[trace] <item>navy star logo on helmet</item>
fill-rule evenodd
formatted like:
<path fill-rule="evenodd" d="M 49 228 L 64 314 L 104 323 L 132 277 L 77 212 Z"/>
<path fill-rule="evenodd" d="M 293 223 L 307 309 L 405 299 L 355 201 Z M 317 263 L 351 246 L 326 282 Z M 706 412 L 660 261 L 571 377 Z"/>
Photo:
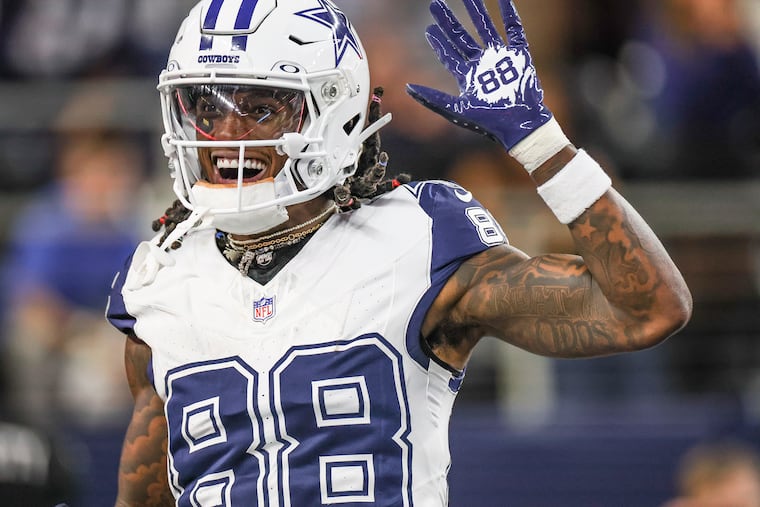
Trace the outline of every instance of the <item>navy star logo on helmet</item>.
<path fill-rule="evenodd" d="M 321 6 L 294 13 L 297 15 L 316 22 L 324 26 L 333 30 L 335 41 L 335 52 L 336 66 L 341 62 L 346 52 L 349 48 L 353 49 L 359 58 L 363 59 L 357 40 L 352 27 L 345 14 L 341 11 L 333 4 L 327 0 L 316 0 Z"/>

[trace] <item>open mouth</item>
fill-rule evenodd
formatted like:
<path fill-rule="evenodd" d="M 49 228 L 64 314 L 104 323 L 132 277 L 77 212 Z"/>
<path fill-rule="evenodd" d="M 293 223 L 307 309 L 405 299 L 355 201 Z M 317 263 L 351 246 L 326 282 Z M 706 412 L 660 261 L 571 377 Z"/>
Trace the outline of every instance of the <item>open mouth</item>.
<path fill-rule="evenodd" d="M 212 156 L 212 161 L 222 182 L 237 182 L 239 171 L 239 160 L 237 157 L 233 158 L 221 156 Z M 261 178 L 269 165 L 261 160 L 250 158 L 245 158 L 243 164 L 243 182 L 255 181 Z"/>

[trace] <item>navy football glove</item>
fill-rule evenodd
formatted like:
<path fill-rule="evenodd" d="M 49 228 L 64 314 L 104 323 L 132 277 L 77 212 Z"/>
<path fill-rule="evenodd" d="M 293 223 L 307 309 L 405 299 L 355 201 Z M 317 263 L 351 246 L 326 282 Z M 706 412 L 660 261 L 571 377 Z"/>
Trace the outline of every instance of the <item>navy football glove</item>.
<path fill-rule="evenodd" d="M 486 135 L 500 142 L 509 150 L 532 132 L 549 121 L 553 114 L 543 105 L 543 93 L 532 62 L 524 32 L 519 16 L 512 2 L 508 0 L 498 0 L 508 40 L 504 42 L 489 16 L 482 0 L 462 0 L 483 42 L 483 47 L 468 33 L 443 0 L 433 0 L 429 8 L 436 23 L 426 29 L 426 38 L 440 61 L 456 79 L 461 93 L 457 97 L 422 85 L 407 85 L 407 92 L 420 103 L 458 125 Z"/>

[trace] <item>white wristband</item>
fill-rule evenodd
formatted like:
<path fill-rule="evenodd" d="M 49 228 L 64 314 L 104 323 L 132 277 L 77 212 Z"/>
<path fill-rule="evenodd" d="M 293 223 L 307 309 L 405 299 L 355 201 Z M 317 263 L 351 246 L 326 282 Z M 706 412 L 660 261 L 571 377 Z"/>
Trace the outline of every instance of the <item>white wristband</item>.
<path fill-rule="evenodd" d="M 508 153 L 526 168 L 527 172 L 531 173 L 570 143 L 570 142 L 553 116 L 548 122 L 537 129 L 514 146 Z"/>
<path fill-rule="evenodd" d="M 547 182 L 538 187 L 538 192 L 561 223 L 568 224 L 572 222 L 599 199 L 611 186 L 611 180 L 598 163 L 583 150 L 579 150 L 572 160 Z"/>

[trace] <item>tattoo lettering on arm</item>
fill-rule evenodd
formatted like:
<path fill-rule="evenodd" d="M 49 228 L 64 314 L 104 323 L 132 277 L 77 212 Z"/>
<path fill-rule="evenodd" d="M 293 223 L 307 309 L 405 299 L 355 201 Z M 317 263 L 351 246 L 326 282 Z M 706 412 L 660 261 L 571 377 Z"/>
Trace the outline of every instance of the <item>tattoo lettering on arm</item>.
<path fill-rule="evenodd" d="M 499 246 L 487 250 L 469 259 L 452 277 L 444 288 L 429 316 L 436 324 L 430 323 L 427 339 L 437 356 L 453 366 L 463 368 L 476 344 L 482 336 L 493 336 L 537 354 L 558 357 L 572 357 L 602 354 L 615 347 L 614 333 L 605 325 L 611 316 L 606 306 L 597 304 L 595 300 L 601 296 L 580 256 L 553 254 L 530 258 L 512 246 Z"/>
<path fill-rule="evenodd" d="M 529 258 L 520 251 L 508 246 L 492 248 L 468 260 L 452 278 L 442 292 L 443 308 L 435 310 L 441 316 L 431 341 L 449 349 L 447 355 L 466 359 L 479 338 L 486 335 L 493 336 L 535 353 L 556 357 L 586 357 L 638 350 L 657 344 L 675 332 L 687 322 L 691 311 L 690 294 L 679 272 L 655 234 L 633 208 L 615 190 L 611 190 L 569 226 L 579 255 L 551 254 Z"/>
<path fill-rule="evenodd" d="M 540 353 L 561 356 L 574 356 L 592 351 L 599 353 L 615 346 L 615 337 L 606 324 L 611 316 L 606 306 L 595 303 L 594 288 L 587 270 L 577 257 L 553 254 L 534 258 L 526 262 L 512 273 L 512 278 L 493 288 L 493 299 L 496 305 L 494 312 L 514 318 L 518 326 L 522 323 L 526 330 L 533 338 L 529 347 Z"/>
<path fill-rule="evenodd" d="M 593 284 L 590 275 L 581 258 L 572 255 L 550 254 L 527 259 L 510 267 L 505 267 L 494 251 L 492 261 L 482 264 L 479 276 L 481 281 L 470 288 L 462 299 L 464 314 L 483 323 L 485 334 L 495 336 L 535 353 L 558 357 L 575 357 L 613 352 L 618 346 L 616 333 L 610 325 L 612 314 L 606 304 L 598 304 L 602 294 Z"/>
<path fill-rule="evenodd" d="M 128 338 L 125 356 L 125 363 L 130 386 L 135 400 L 134 411 L 124 440 L 119 469 L 119 490 L 116 507 L 166 507 L 175 505 L 175 500 L 170 490 L 167 472 L 167 428 L 162 401 L 153 388 L 147 376 L 147 369 L 150 359 L 150 349 L 143 344 Z"/>

